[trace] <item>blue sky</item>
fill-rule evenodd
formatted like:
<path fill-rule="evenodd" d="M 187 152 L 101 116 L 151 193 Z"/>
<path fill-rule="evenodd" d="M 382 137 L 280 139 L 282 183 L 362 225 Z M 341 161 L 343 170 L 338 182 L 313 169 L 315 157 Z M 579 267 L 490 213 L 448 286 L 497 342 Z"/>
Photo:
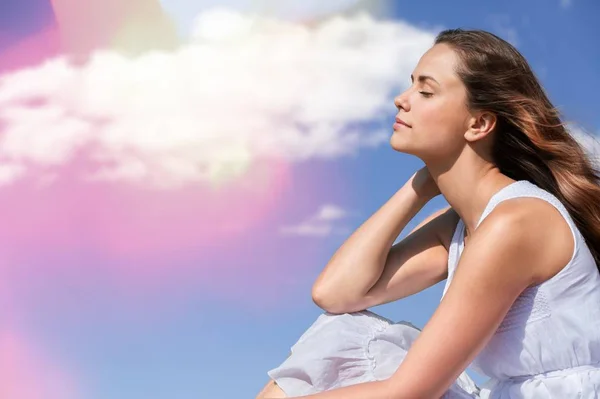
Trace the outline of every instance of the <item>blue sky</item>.
<path fill-rule="evenodd" d="M 9 166 L 14 167 L 20 158 L 40 167 L 26 176 L 48 188 L 44 193 L 28 190 L 17 173 L 9 186 L 5 168 L 0 185 L 0 208 L 7 248 L 0 255 L 0 282 L 0 350 L 15 347 L 35 360 L 35 368 L 21 372 L 31 380 L 59 368 L 78 384 L 81 399 L 126 399 L 252 398 L 268 380 L 267 371 L 285 360 L 291 346 L 322 311 L 312 303 L 310 292 L 314 280 L 346 237 L 393 195 L 422 164 L 417 158 L 394 152 L 387 143 L 394 117 L 393 93 L 410 83 L 410 65 L 417 60 L 425 39 L 445 28 L 478 28 L 491 31 L 514 43 L 529 61 L 553 102 L 574 125 L 598 135 L 600 124 L 596 95 L 600 88 L 599 3 L 593 0 L 543 0 L 492 2 L 461 0 L 450 2 L 378 1 L 285 2 L 184 0 L 138 0 L 159 3 L 175 23 L 184 42 L 200 24 L 194 18 L 216 4 L 232 10 L 261 11 L 291 24 L 271 27 L 282 35 L 266 39 L 250 31 L 251 44 L 281 46 L 277 67 L 252 57 L 220 64 L 219 58 L 237 60 L 233 44 L 240 38 L 217 27 L 193 33 L 198 43 L 211 45 L 170 54 L 153 54 L 132 61 L 107 52 L 78 69 L 60 61 L 0 80 L 0 137 L 13 137 L 12 148 L 0 140 L 0 167 L 15 148 L 20 151 Z M 294 35 L 304 27 L 330 23 L 332 17 L 353 17 L 346 5 L 369 11 L 379 21 L 393 21 L 399 33 L 398 43 L 409 46 L 404 59 L 387 58 L 385 54 L 354 64 L 326 57 L 341 48 L 304 49 Z M 24 0 L 0 3 L 0 71 L 5 50 L 18 59 L 20 41 L 57 24 L 50 0 Z M 395 321 L 406 320 L 423 328 L 440 301 L 443 283 L 411 297 L 371 309 Z M 429 213 L 446 205 L 442 196 L 431 201 L 407 227 L 401 238 Z M 89 180 L 72 180 L 97 167 L 99 158 L 121 165 L 121 170 L 103 168 Z M 380 22 L 370 25 L 353 21 L 350 28 L 384 37 Z M 73 132 L 73 126 L 88 126 L 96 112 L 113 123 Z M 236 15 L 209 15 L 225 24 L 247 20 Z M 27 48 L 32 60 L 60 51 L 38 54 L 42 42 Z M 239 126 L 263 127 L 268 134 L 249 133 Z M 210 144 L 215 132 L 220 133 L 225 144 Z M 314 73 L 315 80 L 303 80 L 298 71 Z M 394 53 L 396 40 L 381 42 Z M 365 90 L 364 82 L 373 82 L 379 90 Z M 197 170 L 211 172 L 195 181 Z M 211 191 L 197 188 L 209 180 Z M 18 108 L 33 98 L 31 109 Z M 377 39 L 365 48 L 377 51 Z M 478 384 L 486 378 L 470 373 Z M 135 174 L 143 169 L 148 182 Z M 52 168 L 60 170 L 56 175 L 45 173 Z M 98 153 L 84 151 L 100 145 Z M 54 32 L 47 41 L 60 39 Z"/>

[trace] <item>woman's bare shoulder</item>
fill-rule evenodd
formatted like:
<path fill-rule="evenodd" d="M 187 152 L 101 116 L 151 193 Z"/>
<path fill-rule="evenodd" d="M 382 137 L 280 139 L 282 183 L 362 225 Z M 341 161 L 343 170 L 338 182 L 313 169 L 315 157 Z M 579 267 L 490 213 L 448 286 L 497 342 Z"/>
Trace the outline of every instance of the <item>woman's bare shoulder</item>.
<path fill-rule="evenodd" d="M 518 197 L 501 202 L 490 214 L 486 219 L 491 218 L 501 219 L 512 224 L 514 229 L 513 234 L 519 234 L 523 237 L 524 245 L 527 241 L 537 250 L 530 252 L 531 264 L 534 268 L 534 279 L 536 284 L 542 283 L 557 274 L 569 261 L 573 255 L 575 243 L 571 228 L 559 210 L 549 202 L 535 197 Z"/>

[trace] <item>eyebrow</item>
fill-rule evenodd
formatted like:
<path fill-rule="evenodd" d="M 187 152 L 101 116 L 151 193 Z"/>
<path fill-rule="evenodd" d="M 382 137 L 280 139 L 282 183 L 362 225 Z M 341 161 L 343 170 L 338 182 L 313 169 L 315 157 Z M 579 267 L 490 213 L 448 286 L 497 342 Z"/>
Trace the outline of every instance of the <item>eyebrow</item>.
<path fill-rule="evenodd" d="M 431 80 L 437 84 L 439 86 L 441 86 L 438 81 L 433 78 L 432 76 L 424 75 L 419 75 L 417 79 L 418 79 L 418 81 L 422 83 L 427 80 Z M 411 81 L 414 82 L 414 77 L 411 73 Z"/>

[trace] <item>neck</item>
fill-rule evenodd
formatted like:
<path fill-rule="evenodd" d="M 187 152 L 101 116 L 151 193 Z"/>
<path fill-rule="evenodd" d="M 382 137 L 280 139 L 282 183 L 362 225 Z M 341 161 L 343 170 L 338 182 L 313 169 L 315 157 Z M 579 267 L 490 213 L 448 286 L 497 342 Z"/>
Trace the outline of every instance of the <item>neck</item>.
<path fill-rule="evenodd" d="M 491 197 L 501 189 L 516 181 L 502 174 L 496 166 L 474 155 L 462 154 L 466 155 L 457 159 L 451 167 L 433 164 L 427 166 L 433 178 L 436 182 L 442 194 L 450 205 L 457 213 L 466 226 L 466 235 L 470 236 L 473 232 Z"/>

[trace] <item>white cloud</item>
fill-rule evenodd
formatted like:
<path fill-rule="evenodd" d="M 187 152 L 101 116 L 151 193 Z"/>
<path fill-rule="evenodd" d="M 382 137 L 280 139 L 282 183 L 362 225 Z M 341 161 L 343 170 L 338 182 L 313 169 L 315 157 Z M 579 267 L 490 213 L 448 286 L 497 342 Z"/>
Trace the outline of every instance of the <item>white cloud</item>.
<path fill-rule="evenodd" d="M 10 184 L 19 178 L 23 176 L 25 169 L 22 165 L 16 164 L 10 164 L 6 163 L 4 164 L 0 164 L 0 185 Z"/>
<path fill-rule="evenodd" d="M 347 212 L 341 208 L 337 206 L 329 204 L 326 204 L 321 207 L 316 217 L 317 219 L 325 221 L 333 221 L 338 220 L 344 218 L 347 214 Z"/>
<path fill-rule="evenodd" d="M 378 21 L 366 14 L 349 17 L 335 17 L 313 26 L 256 16 L 249 16 L 222 9 L 201 14 L 197 19 L 192 42 L 173 52 L 152 52 L 133 59 L 111 52 L 98 52 L 83 66 L 72 65 L 64 58 L 57 58 L 41 66 L 6 75 L 0 79 L 0 121 L 3 125 L 3 134 L 0 138 L 0 161 L 22 175 L 18 167 L 64 165 L 84 149 L 99 166 L 87 179 L 142 181 L 166 188 L 192 182 L 214 182 L 239 177 L 259 157 L 274 157 L 292 162 L 316 158 L 333 158 L 355 153 L 362 148 L 377 146 L 388 142 L 392 130 L 376 126 L 395 111 L 392 97 L 409 82 L 408 77 L 421 56 L 433 42 L 434 34 L 403 23 Z"/>
<path fill-rule="evenodd" d="M 280 232 L 285 235 L 316 236 L 322 237 L 337 234 L 346 234 L 349 232 L 348 228 L 341 226 L 340 221 L 347 218 L 350 215 L 349 212 L 336 205 L 330 204 L 325 204 L 318 210 L 316 214 L 310 217 L 306 220 L 296 225 L 281 227 Z"/>

